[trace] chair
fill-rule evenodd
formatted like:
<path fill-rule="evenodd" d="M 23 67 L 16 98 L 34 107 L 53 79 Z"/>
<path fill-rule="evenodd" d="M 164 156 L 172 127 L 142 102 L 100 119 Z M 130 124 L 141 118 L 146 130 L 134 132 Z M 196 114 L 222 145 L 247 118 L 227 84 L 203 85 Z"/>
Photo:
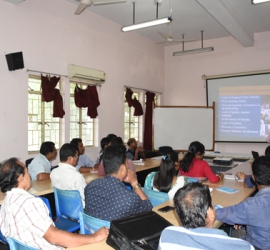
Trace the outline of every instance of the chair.
<path fill-rule="evenodd" d="M 21 242 L 9 237 L 8 240 L 7 238 L 9 244 L 10 250 L 38 250 L 38 248 L 33 248 L 35 247 L 28 246 Z"/>
<path fill-rule="evenodd" d="M 159 152 L 163 155 L 164 155 L 169 151 L 173 150 L 173 148 L 169 146 L 162 146 L 160 147 L 159 148 Z"/>
<path fill-rule="evenodd" d="M 161 192 L 156 191 L 145 188 L 143 188 L 143 190 L 150 201 L 152 203 L 153 207 L 154 207 L 160 204 L 169 200 L 169 197 L 167 193 Z"/>
<path fill-rule="evenodd" d="M 28 168 L 28 166 L 32 161 L 34 158 L 30 158 L 26 160 L 25 163 L 26 167 Z"/>
<path fill-rule="evenodd" d="M 102 227 L 107 226 L 109 229 L 110 225 L 110 222 L 108 221 L 98 219 L 88 215 L 83 212 L 79 212 L 80 224 L 80 234 L 92 234 L 96 232 L 96 231 Z"/>
<path fill-rule="evenodd" d="M 79 211 L 83 212 L 83 208 L 81 199 L 80 194 L 78 190 L 61 190 L 55 187 L 54 188 L 55 203 L 56 209 L 56 214 L 58 218 L 62 218 L 67 219 L 65 222 L 69 221 L 77 224 L 77 226 L 73 228 L 73 231 L 77 231 L 80 227 L 78 220 L 79 222 Z M 57 226 L 57 220 L 56 222 L 56 228 Z"/>
<path fill-rule="evenodd" d="M 7 240 L 3 235 L 1 231 L 0 232 L 0 242 L 3 242 L 4 244 L 8 244 Z"/>
<path fill-rule="evenodd" d="M 144 188 L 151 190 L 152 190 L 152 185 L 153 179 L 155 175 L 157 172 L 152 172 L 150 173 L 149 173 L 145 179 L 144 186 Z"/>

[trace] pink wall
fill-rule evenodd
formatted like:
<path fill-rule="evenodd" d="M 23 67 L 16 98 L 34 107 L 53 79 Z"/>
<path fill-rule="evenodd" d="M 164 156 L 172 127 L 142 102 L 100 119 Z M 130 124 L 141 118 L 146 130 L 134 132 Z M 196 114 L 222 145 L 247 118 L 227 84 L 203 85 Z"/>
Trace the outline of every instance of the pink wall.
<path fill-rule="evenodd" d="M 74 12 L 76 6 L 64 0 L 28 0 L 16 5 L 11 4 L 0 0 L 0 64 L 1 86 L 0 97 L 1 103 L 0 107 L 1 123 L 0 138 L 1 160 L 13 156 L 20 157 L 23 161 L 28 158 L 27 145 L 27 96 L 28 86 L 27 81 L 28 75 L 26 69 L 30 69 L 67 75 L 67 68 L 70 63 L 91 68 L 102 70 L 107 73 L 107 81 L 98 89 L 101 105 L 99 109 L 97 141 L 109 133 L 114 133 L 123 137 L 124 96 L 123 98 L 124 85 L 139 87 L 155 91 L 163 92 L 164 76 L 164 57 L 163 48 L 156 45 L 151 41 L 133 32 L 129 33 L 122 33 L 119 25 L 86 10 L 80 15 L 75 17 Z M 11 53 L 23 50 L 25 69 L 9 72 L 7 66 L 4 53 Z M 69 117 L 68 93 L 69 81 L 64 77 L 63 95 L 66 99 L 65 104 L 66 115 L 63 120 L 64 128 L 64 142 L 69 142 Z M 99 147 L 88 149 L 88 154 L 94 159 L 99 151 Z"/>
<path fill-rule="evenodd" d="M 164 100 L 164 105 L 189 105 L 193 106 L 197 105 L 206 106 L 206 97 L 205 80 L 202 80 L 202 74 L 207 76 L 261 70 L 270 70 L 270 32 L 261 33 L 255 34 L 255 46 L 250 48 L 244 48 L 233 38 L 227 38 L 212 40 L 208 40 L 204 42 L 204 47 L 214 46 L 214 51 L 203 53 L 183 56 L 173 57 L 173 52 L 182 50 L 182 45 L 180 44 L 165 48 L 165 77 Z M 215 147 L 216 151 L 231 152 L 249 154 L 251 149 L 264 153 L 264 148 L 269 145 L 263 144 L 238 144 L 218 143 Z M 201 47 L 200 41 L 194 43 L 188 43 L 184 46 L 186 50 Z"/>

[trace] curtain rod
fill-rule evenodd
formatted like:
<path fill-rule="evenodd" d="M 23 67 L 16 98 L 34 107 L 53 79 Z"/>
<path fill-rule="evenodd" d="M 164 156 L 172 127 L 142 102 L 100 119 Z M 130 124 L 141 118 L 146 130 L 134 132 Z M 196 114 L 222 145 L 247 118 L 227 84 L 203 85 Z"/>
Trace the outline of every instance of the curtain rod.
<path fill-rule="evenodd" d="M 124 87 L 135 89 L 142 90 L 143 91 L 147 91 L 153 93 L 163 94 L 161 92 L 153 91 L 145 89 L 133 87 L 124 85 Z"/>
<path fill-rule="evenodd" d="M 53 75 L 65 77 L 69 77 L 67 75 L 63 75 L 59 74 L 51 73 L 40 71 L 33 70 L 27 69 L 27 72 L 32 72 L 39 73 L 43 74 L 42 73 L 44 74 Z"/>

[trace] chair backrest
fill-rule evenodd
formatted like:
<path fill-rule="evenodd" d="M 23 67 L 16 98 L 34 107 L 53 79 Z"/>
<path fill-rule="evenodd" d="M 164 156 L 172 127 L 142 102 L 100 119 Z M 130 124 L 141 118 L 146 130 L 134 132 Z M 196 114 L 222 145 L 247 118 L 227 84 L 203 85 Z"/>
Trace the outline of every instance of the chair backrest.
<path fill-rule="evenodd" d="M 93 234 L 99 229 L 104 226 L 110 227 L 110 222 L 108 221 L 98 219 L 88 215 L 83 212 L 79 212 L 80 224 L 80 234 Z"/>
<path fill-rule="evenodd" d="M 35 196 L 38 198 L 42 199 L 43 201 L 46 205 L 49 211 L 49 214 L 52 219 L 52 214 L 50 204 L 48 199 L 44 197 L 40 196 Z"/>
<path fill-rule="evenodd" d="M 25 163 L 26 167 L 28 168 L 28 166 L 32 161 L 34 158 L 30 158 L 26 160 Z"/>
<path fill-rule="evenodd" d="M 79 211 L 83 212 L 83 207 L 79 191 L 77 190 L 65 190 L 57 189 L 55 186 L 54 189 L 55 203 L 56 209 L 56 213 L 57 217 L 62 217 L 72 219 L 78 221 L 79 219 Z"/>
<path fill-rule="evenodd" d="M 38 248 L 31 247 L 26 245 L 25 244 L 14 239 L 9 237 L 8 240 L 7 238 L 9 244 L 10 250 L 38 250 Z"/>
<path fill-rule="evenodd" d="M 162 146 L 160 147 L 159 148 L 159 152 L 164 155 L 165 154 L 169 151 L 173 150 L 173 148 L 169 146 Z"/>
<path fill-rule="evenodd" d="M 155 175 L 157 172 L 153 172 L 149 173 L 145 179 L 144 186 L 144 188 L 152 190 L 152 185 L 153 179 Z"/>
<path fill-rule="evenodd" d="M 7 240 L 3 235 L 1 231 L 0 232 L 0 241 L 4 243 L 4 244 L 8 244 Z"/>
<path fill-rule="evenodd" d="M 150 190 L 145 188 L 143 189 L 146 195 L 152 204 L 153 206 L 154 207 L 162 203 L 167 201 L 168 199 L 169 201 L 169 197 L 167 193 L 155 191 L 154 190 Z"/>

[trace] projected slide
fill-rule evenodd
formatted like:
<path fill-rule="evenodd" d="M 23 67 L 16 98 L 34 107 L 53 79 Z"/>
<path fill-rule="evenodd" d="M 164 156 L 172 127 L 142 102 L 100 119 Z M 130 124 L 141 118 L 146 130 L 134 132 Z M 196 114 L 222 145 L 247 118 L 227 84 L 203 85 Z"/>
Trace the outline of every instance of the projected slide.
<path fill-rule="evenodd" d="M 208 101 L 210 100 L 209 106 L 213 100 L 216 104 L 216 110 L 215 119 L 216 117 L 215 129 L 216 141 L 230 141 L 243 142 L 248 141 L 261 142 L 265 142 L 267 137 L 270 136 L 270 80 L 269 73 L 265 75 L 256 75 L 241 77 L 234 77 L 230 78 L 209 80 L 208 87 Z"/>

